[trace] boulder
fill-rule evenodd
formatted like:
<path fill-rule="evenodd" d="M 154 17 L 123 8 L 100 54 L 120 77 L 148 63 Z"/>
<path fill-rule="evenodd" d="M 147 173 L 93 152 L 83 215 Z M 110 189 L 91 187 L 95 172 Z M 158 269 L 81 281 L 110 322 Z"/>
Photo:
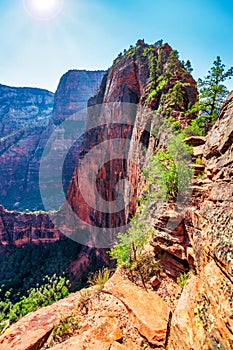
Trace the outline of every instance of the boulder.
<path fill-rule="evenodd" d="M 206 138 L 205 137 L 197 136 L 192 136 L 190 137 L 183 140 L 185 141 L 182 141 L 189 145 L 194 147 L 204 145 L 206 141 Z"/>
<path fill-rule="evenodd" d="M 119 270 L 110 279 L 106 284 L 103 291 L 113 295 L 123 302 L 127 309 L 134 325 L 143 336 L 152 344 L 159 346 L 163 345 L 166 339 L 167 329 L 167 323 L 168 325 L 170 311 L 166 303 L 154 292 L 146 290 L 135 285 L 123 276 Z"/>

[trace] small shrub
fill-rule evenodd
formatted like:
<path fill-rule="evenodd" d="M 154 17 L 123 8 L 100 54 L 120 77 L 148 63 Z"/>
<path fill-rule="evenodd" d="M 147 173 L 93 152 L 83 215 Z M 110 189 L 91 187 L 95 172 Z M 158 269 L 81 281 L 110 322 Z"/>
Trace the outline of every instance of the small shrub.
<path fill-rule="evenodd" d="M 196 162 L 197 165 L 202 165 L 203 163 L 201 158 L 199 157 L 197 157 Z"/>
<path fill-rule="evenodd" d="M 183 273 L 185 274 L 181 274 L 177 279 L 177 283 L 180 288 L 183 289 L 188 279 L 189 273 Z"/>
<path fill-rule="evenodd" d="M 146 178 L 147 182 L 147 186 L 151 189 L 150 196 L 152 200 L 163 201 L 176 198 L 178 191 L 180 195 L 185 196 L 190 193 L 190 183 L 193 176 L 193 171 L 187 166 L 190 156 L 190 149 L 183 143 L 180 135 L 177 135 L 168 141 L 167 148 L 163 150 L 159 149 L 156 154 L 152 154 L 148 167 L 143 170 L 143 174 Z"/>
<path fill-rule="evenodd" d="M 71 315 L 64 317 L 57 323 L 54 325 L 52 338 L 54 338 L 52 340 L 56 342 L 62 342 L 74 334 L 74 332 L 80 328 L 79 323 L 79 319 L 77 315 L 77 313 L 72 313 Z"/>
<path fill-rule="evenodd" d="M 197 118 L 193 120 L 192 120 L 191 124 L 186 127 L 186 128 L 181 131 L 183 138 L 187 138 L 191 136 L 203 136 L 205 135 L 204 128 L 204 123 L 202 118 Z M 195 113 L 191 111 L 190 109 L 190 113 Z"/>
<path fill-rule="evenodd" d="M 197 176 L 197 179 L 202 179 L 205 175 L 205 171 L 200 172 Z"/>
<path fill-rule="evenodd" d="M 104 268 L 94 273 L 91 273 L 88 278 L 88 282 L 90 286 L 94 286 L 98 288 L 99 289 L 103 289 L 104 285 L 108 280 L 110 277 L 110 272 L 108 268 Z"/>
<path fill-rule="evenodd" d="M 153 276 L 154 276 L 159 269 L 159 260 L 156 259 L 153 252 L 152 252 L 145 251 L 137 255 L 137 260 L 133 262 L 131 268 L 130 267 L 131 275 L 135 281 L 138 277 L 138 273 L 140 270 L 141 277 L 146 283 Z"/>
<path fill-rule="evenodd" d="M 4 331 L 7 325 L 9 325 L 15 322 L 20 318 L 31 312 L 48 305 L 58 300 L 63 298 L 69 294 L 69 281 L 64 278 L 66 277 L 59 277 L 55 274 L 51 277 L 46 276 L 44 279 L 45 284 L 35 288 L 31 288 L 27 293 L 29 295 L 21 297 L 21 298 L 18 302 L 14 303 L 10 300 L 11 295 L 11 291 L 6 292 L 4 300 L 0 302 L 0 331 Z"/>
<path fill-rule="evenodd" d="M 141 252 L 144 246 L 147 242 L 149 237 L 150 231 L 150 225 L 143 220 L 139 219 L 139 215 L 135 215 L 131 220 L 129 229 L 124 233 L 118 233 L 117 237 L 118 241 L 115 244 L 111 249 L 109 253 L 110 257 L 117 260 L 117 267 L 125 267 L 129 269 L 131 268 L 132 264 L 137 258 L 137 254 Z"/>
<path fill-rule="evenodd" d="M 84 309 L 86 314 L 88 313 L 89 305 L 91 303 L 91 299 L 90 298 L 91 294 L 89 290 L 82 290 L 80 293 L 80 294 L 78 302 L 78 309 L 82 312 Z"/>

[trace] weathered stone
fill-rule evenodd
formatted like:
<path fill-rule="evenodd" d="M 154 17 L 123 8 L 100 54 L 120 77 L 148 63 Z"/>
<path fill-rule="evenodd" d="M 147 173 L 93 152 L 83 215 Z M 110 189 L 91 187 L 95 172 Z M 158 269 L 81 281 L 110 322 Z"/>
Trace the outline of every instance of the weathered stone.
<path fill-rule="evenodd" d="M 87 350 L 85 349 L 96 350 L 98 349 L 103 350 L 109 350 L 111 346 L 114 342 L 122 338 L 122 334 L 118 320 L 114 317 L 103 317 L 101 321 L 94 327 L 88 330 L 77 336 L 71 338 L 66 341 L 51 348 L 51 349 L 56 350 Z"/>
<path fill-rule="evenodd" d="M 116 272 L 105 285 L 103 292 L 112 294 L 124 303 L 132 319 L 135 326 L 142 335 L 151 343 L 157 345 L 163 345 L 166 338 L 167 329 L 167 325 L 169 318 L 169 309 L 165 302 L 155 293 L 150 291 L 145 290 L 136 286 L 127 279 L 122 276 L 120 272 Z"/>
<path fill-rule="evenodd" d="M 154 287 L 158 286 L 161 282 L 162 278 L 161 280 L 160 276 L 153 276 L 150 280 L 150 284 Z"/>
<path fill-rule="evenodd" d="M 190 137 L 183 140 L 185 141 L 182 141 L 189 145 L 195 147 L 200 146 L 205 144 L 206 140 L 206 138 L 205 137 L 197 136 L 192 136 Z"/>
<path fill-rule="evenodd" d="M 208 135 L 208 139 L 205 145 L 204 150 L 204 156 L 208 159 L 212 157 L 215 162 L 219 161 L 215 156 L 220 157 L 226 158 L 226 154 L 224 154 L 228 148 L 228 152 L 232 146 L 233 134 L 233 129 L 232 112 L 233 108 L 232 104 L 233 98 L 233 92 L 231 92 L 222 107 L 219 117 L 216 122 L 214 126 L 211 130 Z"/>
<path fill-rule="evenodd" d="M 203 155 L 203 152 L 204 146 L 203 145 L 199 146 L 193 147 L 192 153 L 194 157 L 198 157 Z"/>
<path fill-rule="evenodd" d="M 78 306 L 79 300 L 79 293 L 69 295 L 69 296 L 64 299 L 44 308 L 42 308 L 23 317 L 16 323 L 10 326 L 3 335 L 0 336 L 0 350 L 35 350 L 39 348 L 46 340 L 51 332 L 55 323 L 58 323 L 62 318 L 71 314 L 74 309 Z"/>
<path fill-rule="evenodd" d="M 232 349 L 233 343 L 233 336 L 231 331 L 233 326 L 232 313 L 232 308 L 230 298 L 233 292 L 233 287 L 231 283 L 216 265 L 212 260 L 203 270 L 199 276 L 192 276 L 188 281 L 183 290 L 182 294 L 172 318 L 168 350 L 197 350 L 201 349 L 205 350 L 214 349 Z"/>
<path fill-rule="evenodd" d="M 134 345 L 131 341 L 127 341 L 127 342 L 123 344 L 116 342 L 113 343 L 110 349 L 111 350 L 137 350 L 137 347 L 135 347 L 135 343 Z"/>

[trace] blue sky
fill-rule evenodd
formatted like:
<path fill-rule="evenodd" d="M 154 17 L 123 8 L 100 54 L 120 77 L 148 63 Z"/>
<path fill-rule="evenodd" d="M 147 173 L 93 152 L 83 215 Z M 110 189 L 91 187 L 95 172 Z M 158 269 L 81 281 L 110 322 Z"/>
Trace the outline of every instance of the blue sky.
<path fill-rule="evenodd" d="M 15 86 L 27 86 L 40 87 L 55 91 L 61 75 L 70 69 L 108 69 L 119 52 L 133 44 L 140 38 L 144 38 L 146 42 L 151 43 L 162 39 L 180 52 L 180 58 L 185 60 L 190 59 L 194 68 L 193 77 L 203 77 L 211 66 L 214 59 L 219 55 L 227 67 L 233 66 L 233 0 L 227 0 L 103 0 L 63 0 L 62 11 L 54 18 L 50 20 L 39 20 L 29 15 L 23 4 L 23 0 L 0 0 L 0 41 L 1 45 L 0 64 L 0 83 Z M 227 84 L 229 89 L 233 89 L 233 80 Z"/>

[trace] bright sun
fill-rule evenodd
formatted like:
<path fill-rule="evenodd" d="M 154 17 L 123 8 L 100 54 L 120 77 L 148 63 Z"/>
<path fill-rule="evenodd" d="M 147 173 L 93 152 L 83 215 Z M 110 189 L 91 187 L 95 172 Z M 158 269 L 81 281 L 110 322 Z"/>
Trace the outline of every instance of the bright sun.
<path fill-rule="evenodd" d="M 24 6 L 27 12 L 35 18 L 39 19 L 46 20 L 50 19 L 56 16 L 60 12 L 62 8 L 63 0 L 23 0 Z"/>

